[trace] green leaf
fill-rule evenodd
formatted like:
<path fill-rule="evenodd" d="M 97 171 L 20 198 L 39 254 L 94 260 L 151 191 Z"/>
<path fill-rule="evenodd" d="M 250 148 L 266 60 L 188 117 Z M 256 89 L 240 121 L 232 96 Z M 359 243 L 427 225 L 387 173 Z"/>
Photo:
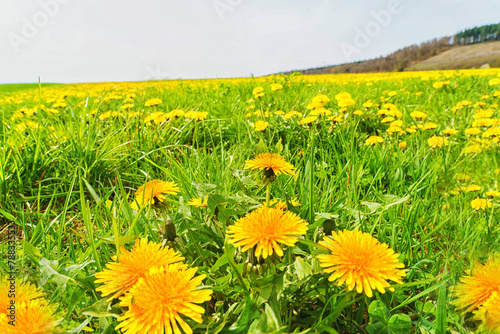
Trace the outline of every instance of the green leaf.
<path fill-rule="evenodd" d="M 389 320 L 390 316 L 390 312 L 386 306 L 383 302 L 379 300 L 374 300 L 376 301 L 371 302 L 369 306 L 368 311 L 370 318 L 370 322 L 373 323 L 380 321 L 384 324 L 387 324 Z"/>
<path fill-rule="evenodd" d="M 231 332 L 240 333 L 248 333 L 248 329 L 251 323 L 256 319 L 260 317 L 260 312 L 258 311 L 258 307 L 253 301 L 250 295 L 246 295 L 244 302 L 244 308 L 236 322 L 231 325 L 229 329 Z"/>
<path fill-rule="evenodd" d="M 260 139 L 260 141 L 256 146 L 255 150 L 255 154 L 258 155 L 262 153 L 267 153 L 269 151 L 267 146 L 263 139 Z"/>
<path fill-rule="evenodd" d="M 38 249 L 26 240 L 23 240 L 22 243 L 22 250 L 21 254 L 23 253 L 34 259 L 38 259 L 43 256 L 42 255 Z"/>
<path fill-rule="evenodd" d="M 95 303 L 91 306 L 83 310 L 82 310 L 81 314 L 90 316 L 99 317 L 113 317 L 118 318 L 122 313 L 119 307 L 113 308 L 112 309 L 108 303 L 107 303 L 105 299 L 101 299 Z"/>
<path fill-rule="evenodd" d="M 10 221 L 15 221 L 16 217 L 7 212 L 1 209 L 0 210 L 0 216 L 1 216 L 5 218 Z"/>
<path fill-rule="evenodd" d="M 295 273 L 296 273 L 299 280 L 301 280 L 308 276 L 312 275 L 312 270 L 311 265 L 303 261 L 301 257 L 297 257 L 294 263 Z"/>
<path fill-rule="evenodd" d="M 252 323 L 249 330 L 249 333 L 256 334 L 263 334 L 280 333 L 279 326 L 279 321 L 271 307 L 266 302 L 264 312 L 260 318 Z"/>
<path fill-rule="evenodd" d="M 376 323 L 368 325 L 366 328 L 366 331 L 370 334 L 390 334 L 390 332 L 387 326 L 381 322 L 376 322 Z"/>
<path fill-rule="evenodd" d="M 411 323 L 411 319 L 408 315 L 400 313 L 394 315 L 390 318 L 388 323 L 388 327 L 391 332 L 395 334 L 406 334 L 410 333 L 413 329 L 413 327 Z"/>
<path fill-rule="evenodd" d="M 227 264 L 229 260 L 228 255 L 227 253 L 224 253 L 216 262 L 212 267 L 210 270 L 211 273 L 215 273 L 222 265 Z"/>

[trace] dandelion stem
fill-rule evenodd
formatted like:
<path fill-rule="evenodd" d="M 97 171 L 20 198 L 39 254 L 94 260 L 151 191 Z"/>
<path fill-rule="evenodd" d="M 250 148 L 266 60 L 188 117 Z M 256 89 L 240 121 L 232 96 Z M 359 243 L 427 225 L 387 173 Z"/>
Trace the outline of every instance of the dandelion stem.
<path fill-rule="evenodd" d="M 270 197 L 271 183 L 269 182 L 266 187 L 266 207 L 269 207 L 270 205 Z"/>

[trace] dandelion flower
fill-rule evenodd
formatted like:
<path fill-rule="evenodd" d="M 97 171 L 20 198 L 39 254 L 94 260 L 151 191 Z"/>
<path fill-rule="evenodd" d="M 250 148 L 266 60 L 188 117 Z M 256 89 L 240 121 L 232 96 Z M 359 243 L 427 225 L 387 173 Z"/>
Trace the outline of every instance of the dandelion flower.
<path fill-rule="evenodd" d="M 293 168 L 294 170 L 294 166 L 286 161 L 281 155 L 272 153 L 263 153 L 258 155 L 258 156 L 251 160 L 247 160 L 245 165 L 245 169 L 256 170 L 258 169 L 262 170 L 271 170 L 277 175 L 281 173 L 290 175 L 294 175 Z"/>
<path fill-rule="evenodd" d="M 278 91 L 282 89 L 283 87 L 283 85 L 278 83 L 272 83 L 270 86 L 272 91 Z"/>
<path fill-rule="evenodd" d="M 198 323 L 202 323 L 202 316 L 205 309 L 198 305 L 211 299 L 212 289 L 197 289 L 206 275 L 195 276 L 197 268 L 189 268 L 179 263 L 169 265 L 151 268 L 147 274 L 138 280 L 137 284 L 133 286 L 121 301 L 120 306 L 128 308 L 124 315 L 118 318 L 119 324 L 115 329 L 119 329 L 127 334 L 167 333 L 182 334 L 181 328 L 187 334 L 194 333 L 190 327 L 180 315 L 189 318 Z"/>
<path fill-rule="evenodd" d="M 495 190 L 491 190 L 493 191 L 489 191 L 485 193 L 486 196 L 491 197 L 495 197 L 500 195 L 500 192 Z"/>
<path fill-rule="evenodd" d="M 309 124 L 315 121 L 318 118 L 315 116 L 309 116 L 307 117 L 306 117 L 299 121 L 299 125 L 308 124 Z"/>
<path fill-rule="evenodd" d="M 488 208 L 492 207 L 492 203 L 487 199 L 483 199 L 478 197 L 471 202 L 471 207 L 475 209 L 477 211 L 481 210 L 485 210 Z"/>
<path fill-rule="evenodd" d="M 253 126 L 255 130 L 259 132 L 264 131 L 268 126 L 269 124 L 270 123 L 265 121 L 259 120 L 258 121 L 257 120 Z"/>
<path fill-rule="evenodd" d="M 201 207 L 208 207 L 208 196 L 205 196 L 204 199 L 198 198 L 194 198 L 190 200 L 190 201 L 186 204 L 190 206 Z"/>
<path fill-rule="evenodd" d="M 500 295 L 497 291 L 493 291 L 491 297 L 484 302 L 483 306 L 479 308 L 479 310 L 475 312 L 475 319 L 483 321 L 483 328 L 486 333 L 495 334 L 500 333 Z"/>
<path fill-rule="evenodd" d="M 308 227 L 308 223 L 290 211 L 284 211 L 279 208 L 259 208 L 236 221 L 234 225 L 229 226 L 228 234 L 230 238 L 230 242 L 237 246 L 242 246 L 244 251 L 256 246 L 255 252 L 255 256 L 266 258 L 275 252 L 279 256 L 283 256 L 283 251 L 278 244 L 279 243 L 289 246 L 294 246 L 298 239 L 295 235 L 302 235 L 306 233 Z"/>
<path fill-rule="evenodd" d="M 470 145 L 464 148 L 462 152 L 464 154 L 476 153 L 480 153 L 482 151 L 481 146 L 480 144 L 472 144 L 474 145 Z"/>
<path fill-rule="evenodd" d="M 375 145 L 379 143 L 383 143 L 384 141 L 382 137 L 376 136 L 371 136 L 365 140 L 365 145 Z"/>
<path fill-rule="evenodd" d="M 473 192 L 481 190 L 481 186 L 474 184 L 469 185 L 467 188 L 465 188 L 466 193 L 467 192 Z"/>
<path fill-rule="evenodd" d="M 484 266 L 478 263 L 477 262 L 472 275 L 462 277 L 454 289 L 454 293 L 457 298 L 453 303 L 463 310 L 464 308 L 464 313 L 470 312 L 482 305 L 491 297 L 494 292 L 500 293 L 500 255 L 496 254 L 491 256 Z"/>
<path fill-rule="evenodd" d="M 136 284 L 139 278 L 143 277 L 149 272 L 150 268 L 164 266 L 182 261 L 184 258 L 172 249 L 167 247 L 163 247 L 158 243 L 152 242 L 148 242 L 147 238 L 137 239 L 131 251 L 127 251 L 124 247 L 121 248 L 120 257 L 120 262 L 113 262 L 106 264 L 107 268 L 95 275 L 98 279 L 94 282 L 105 284 L 97 288 L 97 291 L 101 291 L 103 296 L 109 296 L 108 301 L 118 297 L 126 292 Z M 111 257 L 115 261 L 117 257 Z"/>
<path fill-rule="evenodd" d="M 259 98 L 263 96 L 264 96 L 264 88 L 260 86 L 253 88 L 252 94 L 254 95 L 254 98 Z"/>
<path fill-rule="evenodd" d="M 489 85 L 492 86 L 500 84 L 500 78 L 494 78 L 489 80 Z"/>
<path fill-rule="evenodd" d="M 404 149 L 407 147 L 407 142 L 405 141 L 401 141 L 400 143 L 399 141 L 398 147 L 399 145 L 399 149 L 403 150 Z"/>
<path fill-rule="evenodd" d="M 435 129 L 439 126 L 435 123 L 431 122 L 427 123 L 426 123 L 423 128 L 425 130 L 430 130 Z"/>
<path fill-rule="evenodd" d="M 481 131 L 479 128 L 471 127 L 473 128 L 469 128 L 463 131 L 466 132 L 464 133 L 471 135 L 476 135 L 482 132 Z"/>
<path fill-rule="evenodd" d="M 5 334 L 46 334 L 55 333 L 55 327 L 58 323 L 54 318 L 54 307 L 48 303 L 44 298 L 20 302 L 16 299 L 15 323 L 15 327 L 8 323 L 12 321 L 5 313 L 0 313 L 0 333 Z"/>
<path fill-rule="evenodd" d="M 442 131 L 444 135 L 452 135 L 457 133 L 459 131 L 455 129 L 445 129 Z"/>
<path fill-rule="evenodd" d="M 16 304 L 19 303 L 43 297 L 44 293 L 35 286 L 29 283 L 20 283 L 19 279 L 9 280 L 6 275 L 0 281 L 0 314 L 7 313 L 7 309 L 10 305 L 9 291 L 11 290 L 15 291 L 15 296 Z M 12 284 L 14 282 L 15 286 Z"/>
<path fill-rule="evenodd" d="M 425 113 L 421 111 L 415 111 L 411 113 L 410 112 L 410 116 L 416 119 L 423 119 L 428 117 L 429 116 Z"/>
<path fill-rule="evenodd" d="M 391 280 L 397 283 L 402 283 L 401 279 L 406 273 L 400 268 L 404 268 L 404 264 L 398 262 L 398 254 L 385 244 L 380 242 L 369 234 L 361 232 L 357 230 L 351 231 L 345 230 L 341 232 L 332 231 L 332 237 L 327 236 L 319 243 L 328 248 L 332 254 L 324 255 L 318 255 L 321 265 L 326 273 L 332 273 L 328 280 L 331 281 L 337 281 L 337 285 L 342 286 L 345 282 L 349 291 L 355 288 L 358 293 L 364 292 L 369 297 L 373 296 L 372 290 L 377 290 L 381 293 L 385 293 L 386 289 L 393 290 L 387 280 Z"/>
<path fill-rule="evenodd" d="M 446 146 L 449 144 L 448 139 L 438 136 L 434 135 L 434 136 L 428 139 L 428 145 L 434 148 Z"/>
<path fill-rule="evenodd" d="M 159 105 L 163 103 L 161 99 L 157 98 L 153 98 L 151 99 L 150 99 L 145 102 L 145 106 L 147 107 Z"/>
<path fill-rule="evenodd" d="M 170 181 L 168 182 L 160 180 L 152 180 L 143 185 L 136 191 L 135 196 L 135 201 L 131 205 L 132 209 L 136 210 L 140 207 L 154 203 L 156 199 L 156 201 L 163 202 L 166 198 L 164 194 L 169 194 L 176 195 L 180 190 L 176 183 Z"/>

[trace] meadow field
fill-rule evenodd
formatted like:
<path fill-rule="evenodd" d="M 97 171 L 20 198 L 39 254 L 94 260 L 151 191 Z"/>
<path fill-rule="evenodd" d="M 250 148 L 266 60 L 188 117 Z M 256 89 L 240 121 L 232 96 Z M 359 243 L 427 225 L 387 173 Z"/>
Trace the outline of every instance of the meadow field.
<path fill-rule="evenodd" d="M 475 70 L 327 75 L 276 75 L 256 78 L 51 85 L 0 86 L 0 232 L 1 238 L 0 333 L 371 333 L 500 333 L 500 69 Z"/>

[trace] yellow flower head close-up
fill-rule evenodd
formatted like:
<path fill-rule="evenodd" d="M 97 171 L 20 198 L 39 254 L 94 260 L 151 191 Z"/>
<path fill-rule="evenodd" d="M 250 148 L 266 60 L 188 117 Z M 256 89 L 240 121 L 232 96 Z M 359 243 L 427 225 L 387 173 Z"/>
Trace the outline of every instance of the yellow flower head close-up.
<path fill-rule="evenodd" d="M 500 293 L 494 291 L 491 295 L 478 310 L 474 312 L 475 314 L 475 319 L 480 320 L 483 322 L 481 329 L 483 332 L 491 334 L 500 334 Z"/>
<path fill-rule="evenodd" d="M 50 334 L 59 332 L 55 328 L 58 323 L 56 320 L 54 315 L 55 307 L 51 305 L 43 298 L 40 298 L 27 301 L 16 301 L 15 308 L 15 319 L 10 319 L 6 313 L 0 313 L 0 333 L 5 334 Z M 11 325 L 14 320 L 15 326 Z"/>
<path fill-rule="evenodd" d="M 478 197 L 471 202 L 471 207 L 477 211 L 481 210 L 485 210 L 491 207 L 492 207 L 492 203 L 487 199 L 483 199 L 483 198 Z"/>
<path fill-rule="evenodd" d="M 448 145 L 449 141 L 446 138 L 434 135 L 434 136 L 428 139 L 428 145 L 433 148 L 443 147 Z"/>
<path fill-rule="evenodd" d="M 142 207 L 147 205 L 154 204 L 155 201 L 162 202 L 166 199 L 165 195 L 168 194 L 174 195 L 181 191 L 175 182 L 168 181 L 156 180 L 152 180 L 143 185 L 139 187 L 135 194 L 135 199 L 131 206 L 132 209 L 137 210 Z"/>
<path fill-rule="evenodd" d="M 483 265 L 476 262 L 473 271 L 473 275 L 464 276 L 460 278 L 460 283 L 457 284 L 454 289 L 454 293 L 457 298 L 454 302 L 459 308 L 464 310 L 464 313 L 470 312 L 480 307 L 492 297 L 493 293 L 500 293 L 500 254 L 490 255 L 489 260 Z"/>
<path fill-rule="evenodd" d="M 123 316 L 118 318 L 119 324 L 116 328 L 127 334 L 158 334 L 169 333 L 180 334 L 184 333 L 189 334 L 194 332 L 181 316 L 189 318 L 198 323 L 203 323 L 202 316 L 205 310 L 198 304 L 211 300 L 212 289 L 198 289 L 205 275 L 195 276 L 197 268 L 189 268 L 179 263 L 169 265 L 151 268 L 130 290 L 121 300 L 120 306 L 128 309 Z"/>
<path fill-rule="evenodd" d="M 203 197 L 205 198 L 194 198 L 190 200 L 190 201 L 186 204 L 190 206 L 201 207 L 208 207 L 208 196 Z"/>
<path fill-rule="evenodd" d="M 104 284 L 96 289 L 101 292 L 103 297 L 109 296 L 108 301 L 118 297 L 125 293 L 136 284 L 139 278 L 143 277 L 152 267 L 163 266 L 183 261 L 185 259 L 171 248 L 163 247 L 158 243 L 151 241 L 149 243 L 147 238 L 137 239 L 133 248 L 129 252 L 122 246 L 118 263 L 115 256 L 113 262 L 107 263 L 105 269 L 95 275 L 97 279 L 95 282 Z"/>
<path fill-rule="evenodd" d="M 290 247 L 295 245 L 298 239 L 297 235 L 304 235 L 308 228 L 308 223 L 295 214 L 289 211 L 284 211 L 279 208 L 260 208 L 253 211 L 236 221 L 234 225 L 229 226 L 228 233 L 231 243 L 238 247 L 241 246 L 243 252 L 255 246 L 255 257 L 261 256 L 265 258 L 275 253 L 279 256 L 283 256 L 283 251 L 279 244 L 283 244 Z"/>
<path fill-rule="evenodd" d="M 383 141 L 385 140 L 381 137 L 377 136 L 371 136 L 365 140 L 365 145 L 372 145 L 372 146 L 377 144 L 385 142 Z"/>
<path fill-rule="evenodd" d="M 145 102 L 145 105 L 146 107 L 159 105 L 163 103 L 161 99 L 157 98 L 153 98 L 148 100 Z"/>
<path fill-rule="evenodd" d="M 324 240 L 319 243 L 329 249 L 332 254 L 318 255 L 320 263 L 326 273 L 332 273 L 329 277 L 328 281 L 335 281 L 338 286 L 346 284 L 349 291 L 355 288 L 358 293 L 364 292 L 368 297 L 373 297 L 373 290 L 377 290 L 381 293 L 385 293 L 386 289 L 393 290 L 387 281 L 391 280 L 397 283 L 402 283 L 401 278 L 405 276 L 404 265 L 398 261 L 398 254 L 385 244 L 380 242 L 369 234 L 355 230 L 353 231 L 346 230 L 338 232 L 333 231 L 331 236 L 325 236 Z"/>
<path fill-rule="evenodd" d="M 271 170 L 277 175 L 282 173 L 289 175 L 293 175 L 295 174 L 293 170 L 295 167 L 291 164 L 286 161 L 281 155 L 272 153 L 262 153 L 253 159 L 245 161 L 245 169 L 256 170 Z"/>
<path fill-rule="evenodd" d="M 259 120 L 255 122 L 253 126 L 255 130 L 259 132 L 263 131 L 268 127 L 269 123 L 265 121 Z"/>

